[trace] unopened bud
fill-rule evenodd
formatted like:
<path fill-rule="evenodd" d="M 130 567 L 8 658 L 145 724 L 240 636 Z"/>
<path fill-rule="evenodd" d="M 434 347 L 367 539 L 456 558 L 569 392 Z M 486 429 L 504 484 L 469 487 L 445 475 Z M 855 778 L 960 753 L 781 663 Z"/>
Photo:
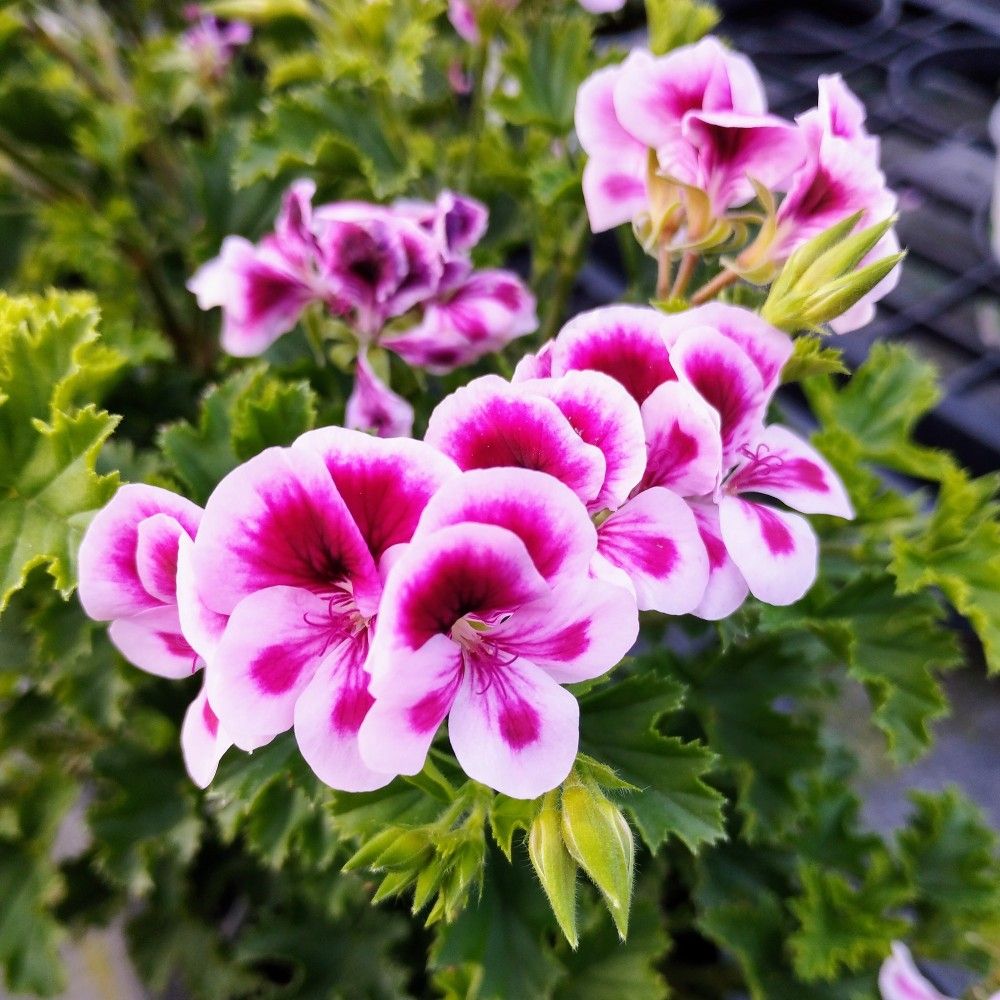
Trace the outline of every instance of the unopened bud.
<path fill-rule="evenodd" d="M 528 839 L 529 856 L 561 929 L 574 951 L 578 944 L 576 916 L 576 888 L 577 864 L 569 853 L 563 840 L 562 825 L 558 805 L 558 793 L 551 792 L 545 797 L 542 808 L 530 827 Z"/>
<path fill-rule="evenodd" d="M 618 929 L 619 936 L 624 940 L 627 934 L 634 867 L 634 842 L 631 830 L 622 813 L 598 790 L 578 783 L 564 789 L 562 797 L 562 831 L 565 844 L 569 852 L 601 892 Z"/>

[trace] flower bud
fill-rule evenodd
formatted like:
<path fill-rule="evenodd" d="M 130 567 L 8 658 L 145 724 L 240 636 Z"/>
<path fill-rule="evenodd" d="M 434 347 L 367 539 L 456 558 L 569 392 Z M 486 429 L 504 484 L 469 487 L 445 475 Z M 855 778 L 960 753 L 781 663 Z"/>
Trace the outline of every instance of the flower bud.
<path fill-rule="evenodd" d="M 565 788 L 562 797 L 562 834 L 568 851 L 602 893 L 622 941 L 627 934 L 634 867 L 634 840 L 628 824 L 621 812 L 599 790 L 576 783 Z"/>
<path fill-rule="evenodd" d="M 762 317 L 773 325 L 789 332 L 817 328 L 843 314 L 877 286 L 905 256 L 905 252 L 895 253 L 855 270 L 860 262 L 870 253 L 895 222 L 893 217 L 852 235 L 851 231 L 859 218 L 855 214 L 819 234 L 793 253 L 772 286 L 761 313 Z"/>
<path fill-rule="evenodd" d="M 576 887 L 577 865 L 564 844 L 561 819 L 559 814 L 557 793 L 551 792 L 545 796 L 541 810 L 530 827 L 528 838 L 528 850 L 531 861 L 562 931 L 574 951 L 578 944 L 576 917 Z"/>

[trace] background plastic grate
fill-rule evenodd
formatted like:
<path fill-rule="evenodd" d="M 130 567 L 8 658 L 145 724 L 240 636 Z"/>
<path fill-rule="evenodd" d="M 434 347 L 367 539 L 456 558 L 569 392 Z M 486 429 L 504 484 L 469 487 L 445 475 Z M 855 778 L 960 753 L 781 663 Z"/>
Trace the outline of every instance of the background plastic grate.
<path fill-rule="evenodd" d="M 910 0 L 904 3 L 880 3 L 875 0 L 816 4 L 810 9 L 768 0 L 723 0 L 724 19 L 718 31 L 753 58 L 765 81 L 772 110 L 790 118 L 815 105 L 817 75 L 839 72 L 868 105 L 870 130 L 881 137 L 883 169 L 900 197 L 898 234 L 909 253 L 898 288 L 882 301 L 875 321 L 861 331 L 834 339 L 852 365 L 858 365 L 875 339 L 906 342 L 939 369 L 945 397 L 919 431 L 926 443 L 949 446 L 977 474 L 1000 468 L 1000 265 L 990 253 L 989 220 L 994 171 L 994 149 L 988 133 L 988 117 L 1000 93 L 1000 0 Z M 597 263 L 586 270 L 587 299 L 606 302 L 621 292 L 622 282 L 615 268 Z M 596 258 L 613 259 L 614 251 L 606 242 Z M 639 35 L 620 39 L 627 44 L 642 43 Z"/>

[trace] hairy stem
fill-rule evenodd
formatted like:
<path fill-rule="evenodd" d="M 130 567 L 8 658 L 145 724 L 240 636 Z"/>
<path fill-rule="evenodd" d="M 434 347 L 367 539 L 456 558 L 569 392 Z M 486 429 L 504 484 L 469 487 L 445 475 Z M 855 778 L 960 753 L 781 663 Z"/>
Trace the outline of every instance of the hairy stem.
<path fill-rule="evenodd" d="M 694 293 L 691 298 L 692 304 L 697 305 L 702 304 L 714 298 L 723 290 L 739 280 L 739 275 L 732 271 L 723 270 Z"/>

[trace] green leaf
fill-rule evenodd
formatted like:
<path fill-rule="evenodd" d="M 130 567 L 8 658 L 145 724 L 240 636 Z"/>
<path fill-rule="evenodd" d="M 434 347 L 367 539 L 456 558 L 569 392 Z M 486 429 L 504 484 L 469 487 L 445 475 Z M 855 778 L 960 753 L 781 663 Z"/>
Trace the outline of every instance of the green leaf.
<path fill-rule="evenodd" d="M 429 967 L 435 971 L 435 984 L 445 990 L 445 998 L 485 1000 L 520 1000 L 549 997 L 562 971 L 546 939 L 554 924 L 548 906 L 525 858 L 519 856 L 512 865 L 494 851 L 488 860 L 481 899 L 467 907 L 452 924 L 440 928 L 429 955 Z M 455 980 L 475 984 L 473 989 L 461 993 L 444 988 Z M 455 978 L 451 966 L 463 970 L 465 974 Z"/>
<path fill-rule="evenodd" d="M 87 515 L 109 499 L 117 485 L 117 475 L 98 476 L 95 471 L 96 456 L 118 420 L 92 404 L 78 410 L 80 399 L 92 399 L 119 368 L 123 359 L 98 341 L 96 329 L 97 315 L 90 297 L 52 293 L 43 298 L 0 298 L 0 491 L 4 496 L 0 518 L 0 611 L 6 606 L 12 594 L 23 586 L 28 573 L 34 566 L 45 566 L 57 589 L 66 597 L 74 586 L 73 561 Z"/>
<path fill-rule="evenodd" d="M 57 770 L 35 771 L 25 768 L 7 768 L 0 787 L 4 810 L 13 809 L 13 830 L 0 836 L 0 964 L 11 992 L 51 996 L 65 988 L 65 978 L 58 948 L 64 934 L 52 910 L 63 894 L 63 883 L 51 852 L 58 825 L 78 793 L 77 783 Z"/>
<path fill-rule="evenodd" d="M 628 942 L 622 944 L 610 923 L 597 909 L 581 938 L 579 949 L 562 958 L 567 974 L 558 984 L 555 993 L 556 1000 L 666 1000 L 668 990 L 663 977 L 656 968 L 670 946 L 659 905 L 660 879 L 655 867 L 638 885 L 632 907 Z"/>
<path fill-rule="evenodd" d="M 169 470 L 185 488 L 190 499 L 203 505 L 214 488 L 225 475 L 239 464 L 239 458 L 234 450 L 232 438 L 232 411 L 239 396 L 255 376 L 248 370 L 236 374 L 219 385 L 209 388 L 201 402 L 197 423 L 179 422 L 163 428 L 159 435 L 158 444 L 168 464 Z"/>
<path fill-rule="evenodd" d="M 863 574 L 824 598 L 818 588 L 792 608 L 763 608 L 761 619 L 766 628 L 808 629 L 821 638 L 831 651 L 848 665 L 851 675 L 865 686 L 874 707 L 874 723 L 885 733 L 891 753 L 898 761 L 912 761 L 931 745 L 930 723 L 946 712 L 946 699 L 933 672 L 959 665 L 960 653 L 953 633 L 941 622 L 941 607 L 934 597 L 926 593 L 897 596 L 892 578 L 888 575 Z"/>
<path fill-rule="evenodd" d="M 646 9 L 649 32 L 649 49 L 655 55 L 661 55 L 677 47 L 695 42 L 711 31 L 720 20 L 720 13 L 712 4 L 698 0 L 646 0 Z"/>
<path fill-rule="evenodd" d="M 910 350 L 898 345 L 876 343 L 866 361 L 840 389 L 828 378 L 809 380 L 802 385 L 811 406 L 824 429 L 835 428 L 848 435 L 853 443 L 852 454 L 840 456 L 830 449 L 823 448 L 829 456 L 840 459 L 836 467 L 863 460 L 924 479 L 938 479 L 954 468 L 954 460 L 947 454 L 917 445 L 911 440 L 916 424 L 941 398 L 934 369 L 917 358 Z"/>
<path fill-rule="evenodd" d="M 753 839 L 787 829 L 801 809 L 801 775 L 819 766 L 823 759 L 815 718 L 800 711 L 798 702 L 814 695 L 816 682 L 814 672 L 798 647 L 794 636 L 762 636 L 732 645 L 713 658 L 691 664 L 689 704 L 702 720 L 708 735 L 708 743 L 735 776 L 738 789 L 737 803 L 744 820 L 744 836 Z"/>
<path fill-rule="evenodd" d="M 982 643 L 990 672 L 1000 672 L 1000 507 L 994 499 L 999 481 L 993 476 L 972 480 L 961 470 L 953 468 L 943 471 L 937 502 L 929 519 L 916 532 L 896 535 L 892 544 L 893 557 L 890 567 L 902 592 L 913 593 L 931 587 L 939 587 L 959 612 L 968 618 Z"/>
<path fill-rule="evenodd" d="M 252 137 L 235 172 L 236 183 L 244 187 L 263 177 L 273 178 L 283 171 L 319 167 L 340 155 L 339 173 L 354 167 L 361 171 L 373 195 L 380 199 L 402 193 L 417 172 L 417 165 L 407 157 L 405 146 L 389 137 L 377 108 L 367 97 L 344 90 L 317 87 L 298 91 L 277 101 L 273 109 Z"/>
<path fill-rule="evenodd" d="M 846 374 L 847 370 L 843 363 L 842 351 L 833 347 L 825 347 L 819 337 L 803 335 L 795 339 L 793 353 L 782 370 L 782 382 L 787 383 L 801 381 L 816 375 L 829 375 Z"/>
<path fill-rule="evenodd" d="M 905 888 L 888 879 L 869 873 L 862 885 L 855 886 L 839 873 L 806 863 L 799 867 L 803 893 L 791 902 L 791 907 L 800 925 L 789 940 L 796 973 L 806 981 L 834 980 L 844 968 L 855 972 L 865 966 L 879 963 L 890 951 L 892 942 L 905 934 L 909 924 L 901 918 L 888 915 L 888 911 L 906 901 Z"/>
<path fill-rule="evenodd" d="M 632 816 L 646 844 L 654 852 L 671 836 L 677 836 L 692 852 L 723 837 L 722 796 L 703 781 L 716 762 L 714 755 L 704 746 L 661 734 L 658 728 L 659 719 L 680 707 L 684 690 L 677 682 L 648 675 L 633 677 L 592 692 L 581 700 L 581 749 L 616 770 L 620 776 L 642 790 L 623 799 L 622 806 Z"/>
<path fill-rule="evenodd" d="M 285 383 L 262 369 L 255 372 L 246 388 L 236 398 L 231 420 L 232 449 L 240 460 L 245 461 L 269 447 L 289 445 L 301 434 L 314 427 L 316 415 L 316 398 L 307 381 Z"/>
<path fill-rule="evenodd" d="M 912 792 L 913 814 L 898 835 L 899 852 L 904 865 L 917 890 L 914 908 L 920 940 L 929 950 L 944 957 L 972 956 L 987 946 L 993 929 L 1000 927 L 1000 858 L 997 835 L 990 827 L 979 809 L 958 790 L 953 788 L 940 793 Z"/>
<path fill-rule="evenodd" d="M 517 83 L 517 94 L 496 92 L 493 97 L 493 104 L 509 124 L 522 126 L 535 125 L 557 135 L 566 135 L 572 127 L 577 90 L 588 72 L 591 46 L 591 19 L 580 16 L 545 18 L 527 38 L 522 32 L 511 32 L 509 38 L 510 45 L 504 56 L 504 68 Z"/>

